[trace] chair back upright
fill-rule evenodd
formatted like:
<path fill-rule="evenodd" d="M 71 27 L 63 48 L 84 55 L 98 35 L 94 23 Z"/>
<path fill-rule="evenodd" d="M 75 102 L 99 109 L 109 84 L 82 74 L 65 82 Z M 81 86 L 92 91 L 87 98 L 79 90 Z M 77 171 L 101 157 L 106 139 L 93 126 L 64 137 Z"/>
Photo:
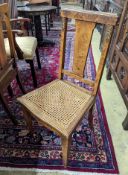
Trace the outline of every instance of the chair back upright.
<path fill-rule="evenodd" d="M 116 25 L 117 21 L 117 16 L 116 14 L 101 12 L 90 11 L 84 10 L 74 10 L 64 9 L 61 11 L 61 15 L 63 19 L 63 25 L 61 35 L 60 59 L 59 75 L 59 79 L 62 79 L 64 74 L 72 78 L 74 78 L 92 87 L 92 95 L 96 95 L 98 90 L 98 89 L 101 79 L 104 67 L 107 55 L 107 51 L 108 51 L 114 26 Z M 85 79 L 84 75 L 84 71 L 86 66 L 86 63 L 91 42 L 94 29 L 95 28 L 97 23 L 106 26 L 106 32 L 105 41 L 103 45 L 103 48 L 101 52 L 101 57 L 99 63 L 98 69 L 97 69 L 95 81 L 93 81 L 89 79 Z M 74 55 L 73 62 L 72 71 L 66 70 L 64 69 L 65 57 L 66 41 L 67 31 L 68 19 L 71 19 L 75 20 L 75 34 L 74 51 Z M 94 57 L 95 59 L 95 54 Z"/>
<path fill-rule="evenodd" d="M 5 65 L 15 58 L 15 50 L 14 46 L 13 35 L 11 29 L 9 14 L 8 4 L 4 3 L 5 4 L 1 4 L 0 7 L 0 65 L 1 69 L 3 69 Z M 4 40 L 4 36 L 6 32 L 6 37 L 7 37 L 9 41 L 9 45 L 11 54 L 11 58 L 7 58 L 7 55 L 5 49 Z"/>

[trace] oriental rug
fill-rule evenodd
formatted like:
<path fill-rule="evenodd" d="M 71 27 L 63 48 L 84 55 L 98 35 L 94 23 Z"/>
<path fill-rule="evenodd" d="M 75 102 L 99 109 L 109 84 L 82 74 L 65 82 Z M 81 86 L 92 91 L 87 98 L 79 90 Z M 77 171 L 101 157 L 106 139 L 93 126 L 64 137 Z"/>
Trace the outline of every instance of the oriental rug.
<path fill-rule="evenodd" d="M 18 125 L 14 126 L 8 116 L 3 109 L 2 105 L 0 105 L 0 167 L 27 168 L 29 169 L 34 168 L 43 170 L 44 169 L 51 169 L 62 170 L 64 169 L 62 161 L 61 142 L 60 138 L 56 134 L 42 126 L 40 126 L 33 118 L 33 128 L 34 132 L 33 135 L 30 135 L 27 129 L 21 108 L 16 99 L 17 97 L 22 95 L 17 85 L 15 79 L 12 83 L 12 88 L 13 86 L 15 96 L 11 99 L 5 91 L 5 95 L 8 100 L 10 107 L 12 111 L 15 115 L 18 121 Z M 114 152 L 111 136 L 109 131 L 105 113 L 101 95 L 100 91 L 99 91 L 93 113 L 94 115 L 94 132 L 89 128 L 88 124 L 87 115 L 83 120 L 77 128 L 72 135 L 72 140 L 67 170 L 70 170 L 82 172 L 91 172 L 111 174 L 118 174 L 118 168 Z M 56 31 L 48 34 L 50 39 L 53 38 L 56 43 L 54 47 L 49 47 L 39 48 L 42 69 L 40 71 L 38 68 L 35 59 L 35 66 L 37 79 L 39 87 L 57 78 L 59 59 L 59 40 L 60 32 Z M 33 85 L 29 66 L 23 61 L 18 61 L 18 65 L 24 87 L 27 92 L 33 90 Z M 65 66 L 70 68 L 72 63 L 72 53 L 73 49 L 72 44 L 74 39 L 73 36 L 73 31 L 69 31 L 67 37 L 66 62 Z M 91 47 L 88 56 L 87 64 L 87 68 L 85 71 L 85 76 L 90 78 L 93 80 L 95 76 L 95 68 L 92 51 Z M 81 84 L 77 81 L 70 79 L 70 80 L 88 89 L 84 84 Z"/>

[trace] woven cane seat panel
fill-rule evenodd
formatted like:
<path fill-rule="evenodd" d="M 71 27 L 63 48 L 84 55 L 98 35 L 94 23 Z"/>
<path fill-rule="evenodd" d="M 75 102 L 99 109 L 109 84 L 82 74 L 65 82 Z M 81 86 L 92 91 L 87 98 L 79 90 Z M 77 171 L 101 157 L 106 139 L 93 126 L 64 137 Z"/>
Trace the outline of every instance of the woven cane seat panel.
<path fill-rule="evenodd" d="M 91 96 L 83 91 L 81 91 L 75 87 L 70 85 L 63 81 L 59 80 L 56 80 L 51 83 L 25 95 L 18 100 L 37 116 L 41 119 L 40 120 L 51 125 L 54 129 L 55 128 L 61 132 L 66 134 L 67 130 L 71 123 L 78 119 L 82 109 L 84 108 L 86 103 L 90 98 Z"/>

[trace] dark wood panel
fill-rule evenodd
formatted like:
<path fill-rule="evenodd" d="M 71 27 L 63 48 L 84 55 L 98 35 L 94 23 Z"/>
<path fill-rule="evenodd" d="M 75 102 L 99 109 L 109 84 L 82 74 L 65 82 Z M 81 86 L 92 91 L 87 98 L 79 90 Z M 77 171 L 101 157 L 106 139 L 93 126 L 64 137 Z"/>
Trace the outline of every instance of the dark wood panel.
<path fill-rule="evenodd" d="M 110 56 L 109 65 L 108 70 L 107 79 L 110 79 L 111 77 L 111 73 L 112 73 L 115 80 L 119 89 L 125 104 L 128 110 L 128 20 L 127 16 L 128 8 L 128 0 L 126 0 L 124 6 L 123 10 L 119 23 L 118 29 L 117 29 L 115 38 L 113 41 L 113 45 Z M 128 130 L 128 113 L 123 123 L 123 126 L 125 130 Z"/>

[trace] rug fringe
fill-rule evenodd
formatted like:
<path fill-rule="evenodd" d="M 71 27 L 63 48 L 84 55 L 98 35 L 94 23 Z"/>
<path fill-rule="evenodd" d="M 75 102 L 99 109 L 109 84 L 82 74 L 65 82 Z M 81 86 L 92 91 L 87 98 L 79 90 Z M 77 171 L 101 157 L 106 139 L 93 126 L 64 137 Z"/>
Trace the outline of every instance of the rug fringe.
<path fill-rule="evenodd" d="M 58 174 L 56 175 L 58 175 L 61 174 L 59 175 L 120 175 L 118 174 L 101 173 L 97 173 L 93 172 L 95 173 L 83 172 L 78 172 L 63 170 L 53 170 L 45 169 L 47 170 L 42 169 L 38 169 L 32 168 L 31 169 L 25 168 L 19 168 L 5 167 L 0 167 L 0 171 L 12 171 L 10 172 L 14 171 L 14 172 L 18 171 L 22 172 L 20 171 L 25 172 L 33 172 L 40 173 L 37 175 L 44 175 L 44 173 L 51 173 L 51 174 L 52 175 L 52 173 L 58 173 L 60 173 Z"/>

